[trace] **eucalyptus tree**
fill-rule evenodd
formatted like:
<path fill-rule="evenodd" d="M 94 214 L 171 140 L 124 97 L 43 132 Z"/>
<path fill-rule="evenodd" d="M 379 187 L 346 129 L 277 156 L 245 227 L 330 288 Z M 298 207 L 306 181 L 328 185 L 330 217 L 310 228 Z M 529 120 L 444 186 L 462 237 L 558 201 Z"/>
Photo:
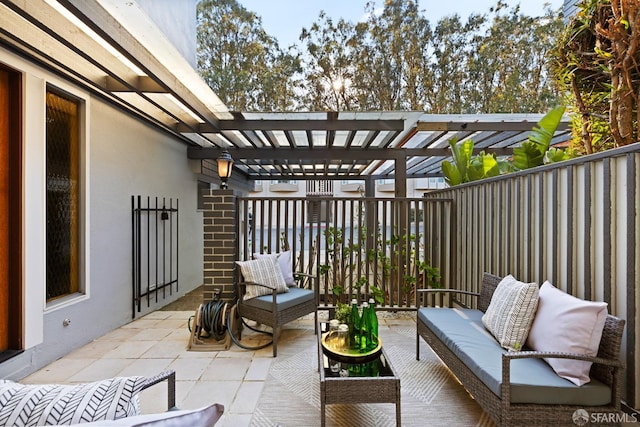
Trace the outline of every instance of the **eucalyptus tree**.
<path fill-rule="evenodd" d="M 376 14 L 375 3 L 370 2 L 364 7 L 369 19 L 356 25 L 356 38 L 358 45 L 354 52 L 356 78 L 360 105 L 365 105 L 369 108 L 383 110 L 425 110 L 424 100 L 429 80 L 425 73 L 427 69 L 428 49 L 431 43 L 432 35 L 429 23 L 419 9 L 418 0 L 386 0 L 381 12 Z"/>
<path fill-rule="evenodd" d="M 317 22 L 306 28 L 302 29 L 300 39 L 306 49 L 304 73 L 304 84 L 303 105 L 312 110 L 330 110 L 334 111 L 359 109 L 359 104 L 356 94 L 356 87 L 359 83 L 355 77 L 355 51 L 359 45 L 357 40 L 354 25 L 344 19 L 340 19 L 336 22 L 321 11 Z"/>
<path fill-rule="evenodd" d="M 379 9 L 372 0 L 364 7 L 365 21 L 354 23 L 342 19 L 334 20 L 323 11 L 310 27 L 301 29 L 300 44 L 284 52 L 275 39 L 265 32 L 258 17 L 238 4 L 236 0 L 202 0 L 198 5 L 198 64 L 201 75 L 231 109 L 241 110 L 284 111 L 294 110 L 336 111 L 343 110 L 417 110 L 433 113 L 545 112 L 558 103 L 558 95 L 546 70 L 551 42 L 560 32 L 563 18 L 549 10 L 541 19 L 522 16 L 517 6 L 508 11 L 506 4 L 500 0 L 490 10 L 491 14 L 473 14 L 464 21 L 457 15 L 445 16 L 432 27 L 426 17 L 429 11 L 419 10 L 418 0 L 385 0 Z"/>
<path fill-rule="evenodd" d="M 242 7 L 236 0 L 201 0 L 197 6 L 197 62 L 200 75 L 229 108 L 240 111 L 286 111 L 295 108 L 296 94 L 300 82 L 295 78 L 301 69 L 298 53 L 293 50 L 285 51 L 279 47 L 277 40 L 266 33 L 258 16 Z"/>
<path fill-rule="evenodd" d="M 561 17 L 547 7 L 544 17 L 533 17 L 522 15 L 518 6 L 507 9 L 507 4 L 500 0 L 490 10 L 491 14 L 478 17 L 473 27 L 468 22 L 468 27 L 475 33 L 467 50 L 467 80 L 462 90 L 465 112 L 492 113 L 543 112 L 557 104 L 560 98 L 560 92 L 550 68 L 550 53 L 553 49 L 557 38 L 562 33 L 563 23 Z M 486 27 L 486 32 L 480 31 Z"/>
<path fill-rule="evenodd" d="M 469 17 L 466 23 L 462 22 L 461 18 L 457 13 L 440 19 L 435 27 L 433 37 L 433 43 L 430 50 L 431 56 L 428 69 L 422 71 L 430 78 L 426 100 L 428 112 L 437 114 L 448 113 L 465 113 L 465 98 L 469 90 L 469 86 L 473 84 L 470 80 L 468 67 L 470 51 L 473 38 L 485 20 L 482 15 L 473 15 Z"/>

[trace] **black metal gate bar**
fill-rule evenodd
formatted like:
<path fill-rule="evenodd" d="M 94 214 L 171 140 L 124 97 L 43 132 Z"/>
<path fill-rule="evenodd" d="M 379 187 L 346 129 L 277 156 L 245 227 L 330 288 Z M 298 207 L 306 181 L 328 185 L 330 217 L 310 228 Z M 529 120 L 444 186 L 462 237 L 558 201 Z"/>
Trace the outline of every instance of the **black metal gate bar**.
<path fill-rule="evenodd" d="M 141 311 L 142 300 L 146 299 L 147 307 L 151 306 L 152 297 L 157 304 L 161 296 L 159 290 L 162 290 L 162 299 L 166 299 L 168 290 L 169 296 L 173 295 L 174 287 L 178 292 L 178 248 L 179 228 L 178 199 L 175 199 L 175 207 L 172 199 L 162 198 L 162 204 L 157 196 L 153 202 L 148 195 L 144 206 L 142 196 L 131 196 L 132 214 L 132 319 Z M 142 287 L 146 281 L 146 290 Z"/>

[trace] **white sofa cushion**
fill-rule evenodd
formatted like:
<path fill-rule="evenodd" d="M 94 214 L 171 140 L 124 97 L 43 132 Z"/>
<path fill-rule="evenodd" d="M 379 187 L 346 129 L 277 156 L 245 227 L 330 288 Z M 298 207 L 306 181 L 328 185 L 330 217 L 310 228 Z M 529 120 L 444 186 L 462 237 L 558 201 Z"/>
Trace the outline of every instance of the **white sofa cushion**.
<path fill-rule="evenodd" d="M 111 421 L 103 421 L 79 424 L 76 427 L 100 426 L 104 427 L 117 426 L 142 427 L 185 427 L 189 426 L 208 427 L 214 426 L 222 415 L 224 410 L 224 406 L 220 404 L 212 404 L 212 405 L 194 410 L 186 410 L 170 411 L 161 413 L 140 415 Z"/>

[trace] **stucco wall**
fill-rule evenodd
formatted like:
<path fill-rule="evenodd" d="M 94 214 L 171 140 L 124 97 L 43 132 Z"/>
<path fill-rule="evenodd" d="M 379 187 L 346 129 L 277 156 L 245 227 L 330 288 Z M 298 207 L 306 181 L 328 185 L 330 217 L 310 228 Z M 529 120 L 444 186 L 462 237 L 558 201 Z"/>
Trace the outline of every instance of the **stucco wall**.
<path fill-rule="evenodd" d="M 69 83 L 0 48 L 0 61 L 24 73 L 24 139 L 24 274 L 25 352 L 0 364 L 0 377 L 19 379 L 78 347 L 131 320 L 132 279 L 131 242 L 131 195 L 179 198 L 179 292 L 143 312 L 152 311 L 201 285 L 203 249 L 202 214 L 197 211 L 197 181 L 190 168 L 184 144 L 111 106 L 104 101 Z M 45 242 L 44 131 L 45 91 L 47 82 L 83 100 L 86 107 L 83 156 L 85 168 L 84 173 L 85 222 L 81 229 L 85 238 L 86 294 L 53 305 L 45 303 Z M 71 319 L 71 326 L 63 327 L 63 319 Z"/>

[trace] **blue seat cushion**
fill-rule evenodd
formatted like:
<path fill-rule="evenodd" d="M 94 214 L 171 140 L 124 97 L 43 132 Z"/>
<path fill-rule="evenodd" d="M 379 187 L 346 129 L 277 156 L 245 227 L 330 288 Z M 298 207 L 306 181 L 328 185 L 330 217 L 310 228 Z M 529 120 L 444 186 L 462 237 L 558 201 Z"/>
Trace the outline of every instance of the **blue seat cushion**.
<path fill-rule="evenodd" d="M 288 292 L 284 293 L 280 293 L 276 295 L 276 302 L 278 311 L 286 309 L 300 304 L 306 302 L 314 300 L 314 292 L 311 290 L 294 287 L 290 287 Z M 273 297 L 271 293 L 270 295 L 265 295 L 252 298 L 243 302 L 244 305 L 252 306 L 264 310 L 271 311 L 272 309 Z"/>
<path fill-rule="evenodd" d="M 468 367 L 475 373 L 482 382 L 498 396 L 501 396 L 502 372 L 502 353 L 506 352 L 485 328 L 481 320 L 483 313 L 475 309 L 421 308 L 418 312 L 418 318 Z M 582 386 L 578 386 L 556 374 L 550 366 L 542 359 L 517 359 L 511 361 L 511 403 L 546 404 L 559 404 L 589 406 L 605 405 L 611 403 L 611 391 L 608 386 L 594 379 Z"/>

